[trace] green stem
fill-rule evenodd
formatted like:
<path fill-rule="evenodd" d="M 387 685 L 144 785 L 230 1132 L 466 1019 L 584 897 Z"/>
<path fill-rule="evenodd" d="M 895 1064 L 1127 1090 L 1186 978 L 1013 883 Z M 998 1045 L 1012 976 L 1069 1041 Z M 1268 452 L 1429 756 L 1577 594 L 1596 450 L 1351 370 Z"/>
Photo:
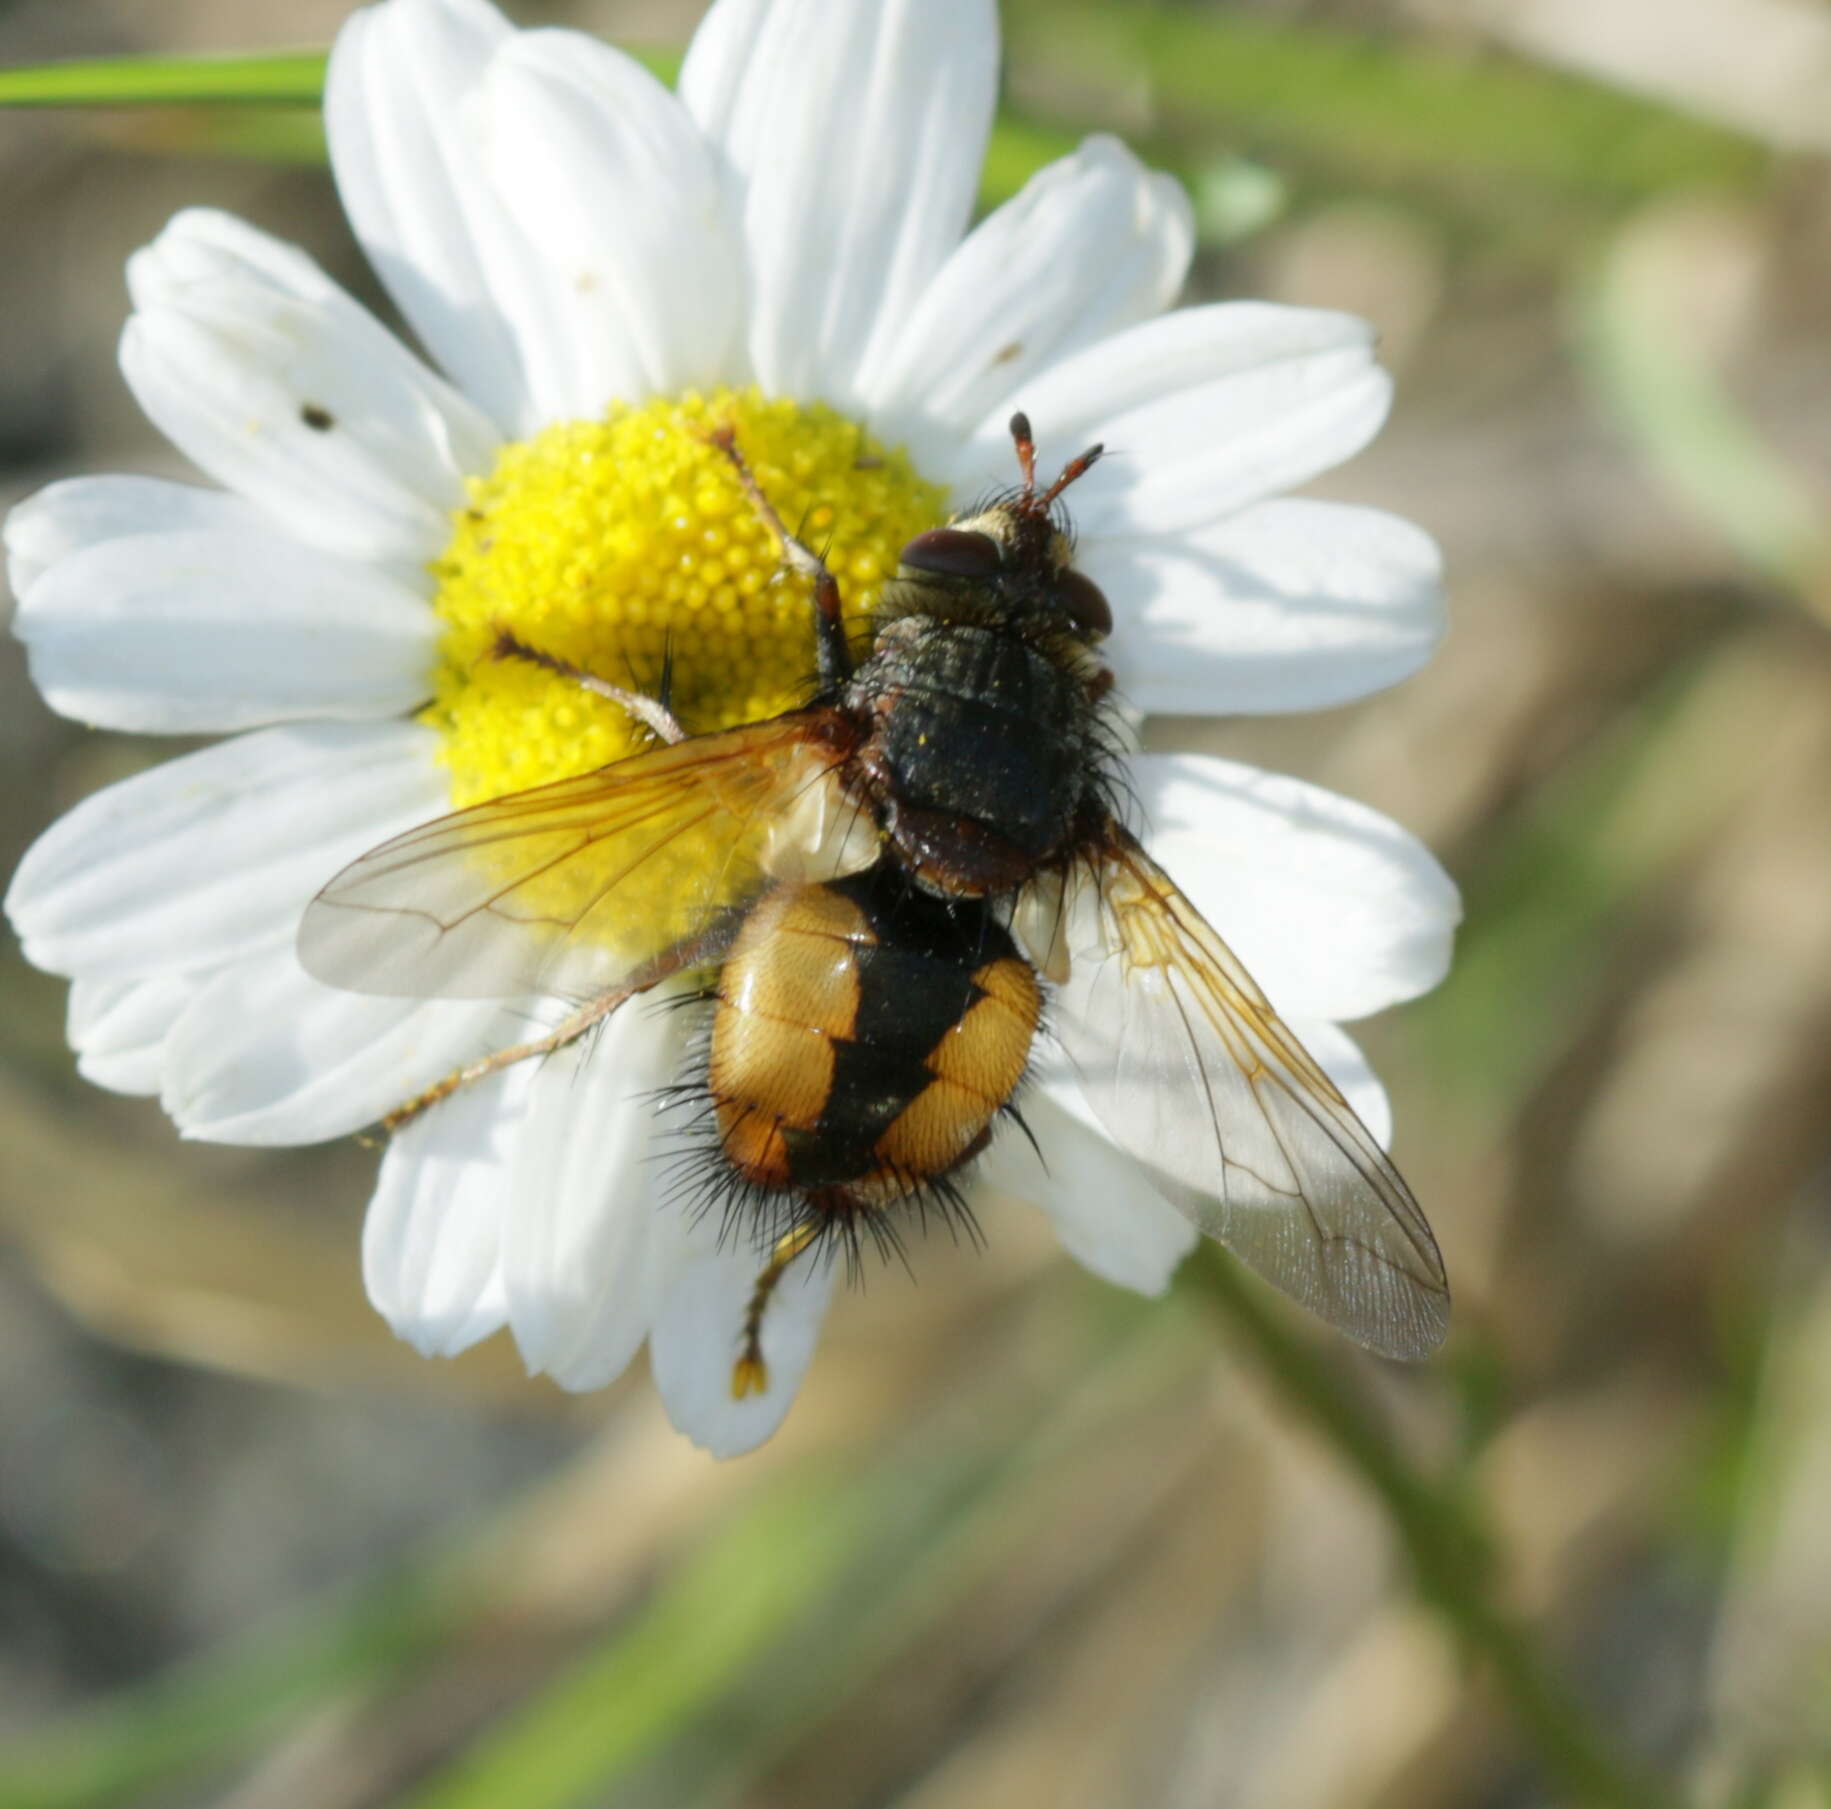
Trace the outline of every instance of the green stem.
<path fill-rule="evenodd" d="M 147 57 L 84 60 L 0 69 L 0 107 L 28 107 L 233 104 L 243 106 L 316 106 L 322 93 L 326 53 L 312 50 L 247 56 Z"/>
<path fill-rule="evenodd" d="M 1382 1428 L 1308 1346 L 1292 1335 L 1282 1315 L 1230 1258 L 1215 1250 L 1197 1269 L 1201 1290 L 1254 1349 L 1279 1391 L 1310 1420 L 1380 1499 L 1411 1560 L 1422 1592 L 1482 1660 L 1540 1761 L 1574 1800 L 1614 1809 L 1670 1809 L 1672 1794 L 1602 1735 L 1577 1699 L 1550 1668 L 1526 1624 L 1494 1598 L 1487 1532 L 1461 1496 L 1420 1476 L 1401 1456 Z"/>

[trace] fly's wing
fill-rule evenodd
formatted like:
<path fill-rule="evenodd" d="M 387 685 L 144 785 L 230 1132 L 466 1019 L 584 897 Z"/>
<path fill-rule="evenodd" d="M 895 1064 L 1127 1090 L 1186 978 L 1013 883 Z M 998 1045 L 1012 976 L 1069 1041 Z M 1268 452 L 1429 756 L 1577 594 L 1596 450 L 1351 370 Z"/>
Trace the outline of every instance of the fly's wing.
<path fill-rule="evenodd" d="M 1436 1348 L 1448 1326 L 1448 1284 L 1431 1231 L 1406 1184 L 1333 1083 L 1285 1027 L 1234 955 L 1133 838 L 1114 822 L 1096 866 L 1079 881 L 1063 923 L 1071 972 L 1057 999 L 1056 1027 L 1090 1105 L 1114 1140 L 1146 1165 L 1165 1197 L 1270 1282 L 1365 1346 L 1383 1355 L 1416 1360 Z"/>
<path fill-rule="evenodd" d="M 760 890 L 781 856 L 808 867 L 811 843 L 834 850 L 850 830 L 849 870 L 875 857 L 848 806 L 843 824 L 835 769 L 845 741 L 829 711 L 811 710 L 649 751 L 581 776 L 501 798 L 422 825 L 368 852 L 332 879 L 306 910 L 298 941 L 301 964 L 317 978 L 345 990 L 390 996 L 499 998 L 538 993 L 590 996 L 637 976 Z"/>

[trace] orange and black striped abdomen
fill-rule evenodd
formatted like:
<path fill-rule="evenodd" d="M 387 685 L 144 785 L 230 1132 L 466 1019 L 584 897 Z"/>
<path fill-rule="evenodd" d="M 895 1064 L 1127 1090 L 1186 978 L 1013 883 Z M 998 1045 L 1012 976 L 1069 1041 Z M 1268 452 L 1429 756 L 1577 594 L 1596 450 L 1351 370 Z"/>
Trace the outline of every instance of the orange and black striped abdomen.
<path fill-rule="evenodd" d="M 794 1191 L 833 1206 L 885 1206 L 946 1174 L 978 1150 L 1023 1077 L 1041 1008 L 1039 984 L 1005 932 L 982 906 L 950 907 L 908 886 L 900 872 L 880 870 L 823 886 L 783 887 L 765 896 L 741 929 L 720 974 L 708 1077 L 723 1154 L 743 1180 L 766 1191 Z"/>

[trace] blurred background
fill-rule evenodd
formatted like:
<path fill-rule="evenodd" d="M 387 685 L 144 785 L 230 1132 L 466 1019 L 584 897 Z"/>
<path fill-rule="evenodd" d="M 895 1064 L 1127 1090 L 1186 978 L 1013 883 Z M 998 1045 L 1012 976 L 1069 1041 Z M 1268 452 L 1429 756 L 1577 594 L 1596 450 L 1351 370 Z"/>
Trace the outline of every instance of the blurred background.
<path fill-rule="evenodd" d="M 447 1365 L 397 1347 L 362 1299 L 357 1227 L 376 1156 L 356 1145 L 275 1154 L 181 1145 L 157 1108 L 79 1082 L 62 1038 L 65 985 L 0 955 L 0 1805 L 415 1805 L 968 1809 L 979 1804 L 1344 1809 L 1587 1802 L 1801 1809 L 1831 1803 L 1831 5 L 1822 0 L 1007 0 L 1006 110 L 987 179 L 990 203 L 1089 129 L 1112 128 L 1190 184 L 1203 226 L 1194 296 L 1248 295 L 1356 310 L 1376 321 L 1400 391 L 1389 431 L 1321 491 L 1398 510 L 1444 544 L 1455 607 L 1450 642 L 1422 677 L 1361 706 L 1297 720 L 1150 725 L 1155 746 L 1210 748 L 1309 776 L 1394 814 L 1447 859 L 1469 906 L 1457 967 L 1438 995 L 1362 1028 L 1396 1103 L 1399 1155 L 1438 1231 L 1459 1299 L 1450 1345 L 1418 1372 L 1380 1365 L 1204 1261 L 1154 1304 L 1086 1278 L 1028 1217 L 993 1215 L 983 1256 L 939 1242 L 841 1301 L 798 1406 L 761 1454 L 721 1467 L 670 1433 L 643 1375 L 583 1401 L 525 1381 L 503 1340 Z M 177 471 L 116 375 L 124 257 L 186 202 L 221 204 L 301 243 L 375 300 L 333 199 L 313 113 L 302 107 L 0 112 L 0 502 L 79 470 Z M 16 0 L 0 7 L 0 62 L 324 45 L 347 9 L 337 0 Z M 81 732 L 45 711 L 12 641 L 0 646 L 0 869 L 69 804 L 173 749 Z M 688 0 L 523 1 L 512 10 L 677 53 L 700 10 Z"/>

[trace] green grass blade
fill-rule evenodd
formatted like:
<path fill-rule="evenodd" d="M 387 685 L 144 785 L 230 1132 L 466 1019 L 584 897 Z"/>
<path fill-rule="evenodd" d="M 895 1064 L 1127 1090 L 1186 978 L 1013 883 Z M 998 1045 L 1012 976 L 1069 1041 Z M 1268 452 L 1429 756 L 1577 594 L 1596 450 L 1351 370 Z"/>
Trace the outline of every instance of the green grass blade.
<path fill-rule="evenodd" d="M 230 156 L 282 163 L 321 164 L 327 159 L 322 127 L 314 112 L 321 103 L 327 52 L 303 51 L 276 55 L 85 60 L 0 70 L 0 108 L 162 108 L 195 110 L 130 133 L 132 148 L 165 154 Z M 1081 140 L 1078 132 L 1007 115 L 996 122 L 988 148 L 980 201 L 987 209 L 1013 197 L 1042 166 L 1072 151 Z M 677 78 L 683 56 L 671 48 L 624 46 L 650 72 L 671 85 Z M 313 114 L 280 111 L 310 108 Z"/>
<path fill-rule="evenodd" d="M 216 105 L 112 111 L 97 117 L 106 122 L 95 135 L 116 153 L 225 158 L 287 166 L 323 167 L 329 160 L 321 113 L 315 108 Z"/>
<path fill-rule="evenodd" d="M 1123 9 L 1072 0 L 1012 0 L 1009 10 L 1013 54 L 1032 70 L 1061 70 L 1082 93 L 1089 82 L 1134 91 L 1140 83 L 1181 123 L 1253 155 L 1284 154 L 1362 186 L 1397 180 L 1443 191 L 1502 182 L 1607 203 L 1630 202 L 1676 185 L 1750 179 L 1768 166 L 1766 152 L 1749 138 L 1591 81 L 1499 54 L 1476 57 L 1411 36 L 1368 34 L 1261 13 L 1164 5 Z"/>
<path fill-rule="evenodd" d="M 1674 209 L 1658 209 L 1617 236 L 1579 296 L 1579 353 L 1592 387 L 1668 489 L 1698 518 L 1708 523 L 1754 567 L 1824 617 L 1831 617 L 1831 542 L 1820 497 L 1765 439 L 1741 408 L 1674 306 L 1699 268 L 1697 251 L 1685 243 L 1686 216 Z"/>
<path fill-rule="evenodd" d="M 1024 1387 L 999 1400 L 963 1442 L 953 1421 L 939 1446 L 932 1426 L 873 1450 L 847 1467 L 799 1477 L 756 1500 L 671 1573 L 645 1608 L 397 1809 L 555 1809 L 616 1801 L 644 1764 L 666 1758 L 672 1801 L 719 1801 L 752 1785 L 760 1770 L 837 1706 L 1028 1538 L 1070 1486 L 1072 1466 L 1100 1444 L 1095 1430 L 1131 1422 L 1144 1403 L 1197 1363 L 1202 1351 L 1186 1316 L 1130 1300 L 1077 1322 L 1045 1402 Z"/>
<path fill-rule="evenodd" d="M 672 1734 L 765 1654 L 810 1598 L 824 1593 L 858 1550 L 877 1503 L 870 1488 L 826 1486 L 802 1477 L 753 1505 L 674 1572 L 632 1624 L 543 1691 L 534 1703 L 404 1802 L 411 1809 L 551 1809 L 584 1799 L 612 1775 Z"/>
<path fill-rule="evenodd" d="M 0 1809 L 98 1809 L 102 1805 L 139 1801 L 164 1784 L 243 1754 L 269 1731 L 335 1692 L 375 1684 L 433 1648 L 469 1616 L 471 1592 L 454 1588 L 443 1566 L 412 1565 L 389 1577 L 371 1580 L 327 1605 L 172 1672 L 99 1707 L 77 1713 L 33 1737 L 0 1748 Z"/>
<path fill-rule="evenodd" d="M 327 53 L 313 50 L 260 55 L 181 58 L 143 57 L 75 61 L 0 70 L 0 107 L 102 107 L 160 105 L 316 106 L 321 98 Z"/>
<path fill-rule="evenodd" d="M 1284 1310 L 1228 1256 L 1210 1245 L 1187 1266 L 1188 1288 L 1201 1291 L 1255 1354 L 1281 1395 L 1352 1469 L 1378 1500 L 1410 1557 L 1420 1590 L 1484 1664 L 1516 1726 L 1554 1787 L 1554 1800 L 1606 1809 L 1671 1809 L 1676 1799 L 1576 1692 L 1551 1668 L 1535 1634 L 1496 1594 L 1490 1531 L 1480 1513 L 1459 1491 L 1447 1490 L 1411 1464 L 1390 1433 L 1304 1337 L 1291 1334 Z"/>
<path fill-rule="evenodd" d="M 1602 1009 L 1610 995 L 1608 977 L 1641 915 L 1661 898 L 1662 888 L 1760 781 L 1764 752 L 1750 732 L 1748 696 L 1732 641 L 1713 637 L 1676 654 L 1639 698 L 1538 788 L 1518 816 L 1505 824 L 1464 882 L 1466 925 L 1451 976 L 1439 990 L 1409 1007 L 1400 1034 L 1445 1101 L 1457 1107 L 1476 1137 L 1499 1137 Z"/>

